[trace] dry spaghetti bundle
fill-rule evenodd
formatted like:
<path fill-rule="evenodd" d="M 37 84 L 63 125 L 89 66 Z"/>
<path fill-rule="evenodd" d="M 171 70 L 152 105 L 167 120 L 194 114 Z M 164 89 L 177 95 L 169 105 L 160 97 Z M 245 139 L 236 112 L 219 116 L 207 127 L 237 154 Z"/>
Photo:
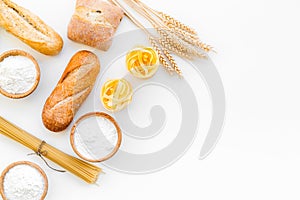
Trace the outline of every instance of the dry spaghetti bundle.
<path fill-rule="evenodd" d="M 44 157 L 47 158 L 65 169 L 88 183 L 96 183 L 99 175 L 102 171 L 101 168 L 88 163 L 69 155 L 64 153 L 56 148 L 48 144 L 41 140 L 18 127 L 12 124 L 0 116 L 0 133 L 16 141 L 25 146 Z"/>

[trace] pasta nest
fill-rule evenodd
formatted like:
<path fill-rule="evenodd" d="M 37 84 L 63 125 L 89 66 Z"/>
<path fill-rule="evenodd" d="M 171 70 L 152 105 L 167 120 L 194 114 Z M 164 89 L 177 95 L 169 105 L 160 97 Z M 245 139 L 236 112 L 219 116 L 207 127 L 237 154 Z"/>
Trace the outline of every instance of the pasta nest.
<path fill-rule="evenodd" d="M 158 68 L 159 64 L 159 60 L 157 52 L 150 47 L 138 47 L 134 49 L 127 53 L 126 59 L 126 63 L 127 69 L 132 75 L 138 78 L 145 79 L 152 77 L 156 72 Z"/>
<path fill-rule="evenodd" d="M 113 79 L 115 80 L 110 80 L 105 83 L 102 87 L 101 92 L 101 101 L 105 109 L 109 111 L 116 112 L 121 110 L 125 108 L 132 100 L 133 91 L 130 83 L 124 79 Z"/>

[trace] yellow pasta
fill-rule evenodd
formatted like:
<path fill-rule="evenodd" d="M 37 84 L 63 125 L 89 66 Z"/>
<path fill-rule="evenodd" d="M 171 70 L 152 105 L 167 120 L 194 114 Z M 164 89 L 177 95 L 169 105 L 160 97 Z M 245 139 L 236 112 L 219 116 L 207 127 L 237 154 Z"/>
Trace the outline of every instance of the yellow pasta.
<path fill-rule="evenodd" d="M 133 93 L 132 87 L 129 82 L 124 79 L 116 79 L 114 80 L 110 80 L 105 83 L 102 87 L 101 92 L 101 101 L 105 109 L 109 111 L 115 112 L 119 111 L 123 109 L 132 101 L 132 97 Z"/>
<path fill-rule="evenodd" d="M 158 68 L 159 64 L 159 61 L 157 52 L 150 47 L 139 47 L 134 49 L 129 52 L 128 53 L 126 57 L 126 62 L 127 70 L 134 76 L 138 78 L 145 79 L 152 77 L 156 72 Z"/>

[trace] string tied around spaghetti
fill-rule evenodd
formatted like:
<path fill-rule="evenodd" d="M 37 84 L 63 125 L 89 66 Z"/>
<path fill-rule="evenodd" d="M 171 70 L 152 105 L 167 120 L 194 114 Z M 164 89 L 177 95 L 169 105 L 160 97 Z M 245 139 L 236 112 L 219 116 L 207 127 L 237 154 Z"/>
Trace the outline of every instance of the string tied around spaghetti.
<path fill-rule="evenodd" d="M 53 170 L 59 172 L 64 173 L 67 171 L 63 170 L 56 169 L 52 167 L 48 164 L 48 162 L 44 159 L 43 155 L 44 157 L 47 153 L 47 151 L 42 151 L 43 146 L 47 143 L 44 141 L 42 141 L 38 148 L 38 150 L 33 153 L 27 154 L 28 156 L 35 155 L 36 155 L 42 159 L 47 166 L 48 167 Z"/>

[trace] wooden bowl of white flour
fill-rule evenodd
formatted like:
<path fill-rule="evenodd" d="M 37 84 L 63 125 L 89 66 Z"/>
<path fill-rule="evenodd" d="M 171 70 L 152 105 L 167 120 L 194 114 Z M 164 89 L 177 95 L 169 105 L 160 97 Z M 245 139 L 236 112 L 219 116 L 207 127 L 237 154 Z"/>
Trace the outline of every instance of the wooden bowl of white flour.
<path fill-rule="evenodd" d="M 71 130 L 70 139 L 71 145 L 75 153 L 81 158 L 87 161 L 92 162 L 101 162 L 106 160 L 110 158 L 116 154 L 120 147 L 122 139 L 122 135 L 121 130 L 114 118 L 109 115 L 105 113 L 99 112 L 92 112 L 94 113 L 89 113 L 83 116 L 77 120 Z"/>
<path fill-rule="evenodd" d="M 40 69 L 38 64 L 34 57 L 28 53 L 24 51 L 20 50 L 13 50 L 3 53 L 0 57 L 0 93 L 10 98 L 18 99 L 23 98 L 31 94 L 36 88 L 39 82 L 40 78 Z"/>
<path fill-rule="evenodd" d="M 48 180 L 46 175 L 42 169 L 37 165 L 33 163 L 26 161 L 21 161 L 13 163 L 6 168 L 2 173 L 0 180 L 0 192 L 3 200 L 44 200 L 47 194 L 48 188 Z"/>

